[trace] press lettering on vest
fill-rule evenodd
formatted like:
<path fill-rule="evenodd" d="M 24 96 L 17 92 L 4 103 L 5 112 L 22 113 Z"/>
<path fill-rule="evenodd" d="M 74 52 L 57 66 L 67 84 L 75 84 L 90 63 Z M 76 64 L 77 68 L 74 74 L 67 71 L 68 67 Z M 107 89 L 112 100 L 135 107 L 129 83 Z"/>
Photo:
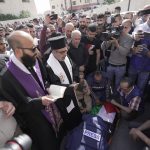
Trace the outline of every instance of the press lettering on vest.
<path fill-rule="evenodd" d="M 84 135 L 98 141 L 100 141 L 101 137 L 101 135 L 93 132 L 89 130 L 85 129 L 84 128 L 83 135 Z"/>

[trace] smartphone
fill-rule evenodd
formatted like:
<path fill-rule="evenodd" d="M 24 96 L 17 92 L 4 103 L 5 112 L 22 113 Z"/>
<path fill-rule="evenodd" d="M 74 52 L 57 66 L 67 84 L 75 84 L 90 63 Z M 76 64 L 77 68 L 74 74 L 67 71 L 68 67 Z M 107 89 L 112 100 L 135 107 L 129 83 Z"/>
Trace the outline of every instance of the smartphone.
<path fill-rule="evenodd" d="M 54 14 L 50 16 L 50 19 L 53 20 L 57 20 L 58 16 L 58 14 Z"/>
<path fill-rule="evenodd" d="M 76 16 L 76 14 L 74 13 L 72 13 L 72 18 Z"/>
<path fill-rule="evenodd" d="M 150 50 L 150 33 L 148 32 L 144 32 L 143 35 L 144 33 L 144 37 L 141 41 L 141 45 L 142 44 L 146 45 L 149 50 Z"/>

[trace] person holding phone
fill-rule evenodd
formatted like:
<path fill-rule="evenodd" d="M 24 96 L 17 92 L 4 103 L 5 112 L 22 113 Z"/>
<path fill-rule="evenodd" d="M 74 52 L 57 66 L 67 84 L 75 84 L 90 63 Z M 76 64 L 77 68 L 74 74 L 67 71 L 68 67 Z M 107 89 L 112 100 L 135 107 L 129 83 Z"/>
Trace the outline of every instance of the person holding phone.
<path fill-rule="evenodd" d="M 139 87 L 142 92 L 144 92 L 145 87 L 147 83 L 150 73 L 150 46 L 149 42 L 150 36 L 148 36 L 150 32 L 150 14 L 146 14 L 149 16 L 146 22 L 138 26 L 135 29 L 133 36 L 135 41 L 134 47 L 132 49 L 132 55 L 130 60 L 129 71 L 129 76 L 135 81 L 137 79 L 136 83 L 138 87 Z"/>
<path fill-rule="evenodd" d="M 88 55 L 88 59 L 85 69 L 85 74 L 86 76 L 91 73 L 95 71 L 96 71 L 96 70 L 98 67 L 100 59 L 100 45 L 98 39 L 96 38 L 97 30 L 97 25 L 93 23 L 89 24 L 89 25 L 87 29 L 87 33 L 85 37 L 84 35 L 81 40 L 81 42 L 85 44 L 85 48 L 87 51 Z"/>

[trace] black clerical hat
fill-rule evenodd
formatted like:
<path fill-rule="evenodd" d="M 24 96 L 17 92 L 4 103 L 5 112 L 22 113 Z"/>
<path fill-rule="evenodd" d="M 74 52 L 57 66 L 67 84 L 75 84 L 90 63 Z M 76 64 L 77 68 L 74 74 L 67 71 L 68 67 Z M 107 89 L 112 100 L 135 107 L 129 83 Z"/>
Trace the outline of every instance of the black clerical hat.
<path fill-rule="evenodd" d="M 55 50 L 60 49 L 66 47 L 66 41 L 65 36 L 60 35 L 60 36 L 53 37 L 48 39 L 48 43 L 50 43 L 50 46 L 52 50 Z"/>

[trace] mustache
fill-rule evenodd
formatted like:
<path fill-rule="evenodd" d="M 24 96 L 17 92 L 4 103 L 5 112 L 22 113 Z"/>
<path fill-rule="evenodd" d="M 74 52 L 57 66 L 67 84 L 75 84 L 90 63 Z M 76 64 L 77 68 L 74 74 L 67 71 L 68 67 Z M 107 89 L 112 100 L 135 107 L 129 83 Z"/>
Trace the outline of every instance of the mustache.
<path fill-rule="evenodd" d="M 32 57 L 32 58 L 37 57 L 37 54 L 34 54 Z"/>

